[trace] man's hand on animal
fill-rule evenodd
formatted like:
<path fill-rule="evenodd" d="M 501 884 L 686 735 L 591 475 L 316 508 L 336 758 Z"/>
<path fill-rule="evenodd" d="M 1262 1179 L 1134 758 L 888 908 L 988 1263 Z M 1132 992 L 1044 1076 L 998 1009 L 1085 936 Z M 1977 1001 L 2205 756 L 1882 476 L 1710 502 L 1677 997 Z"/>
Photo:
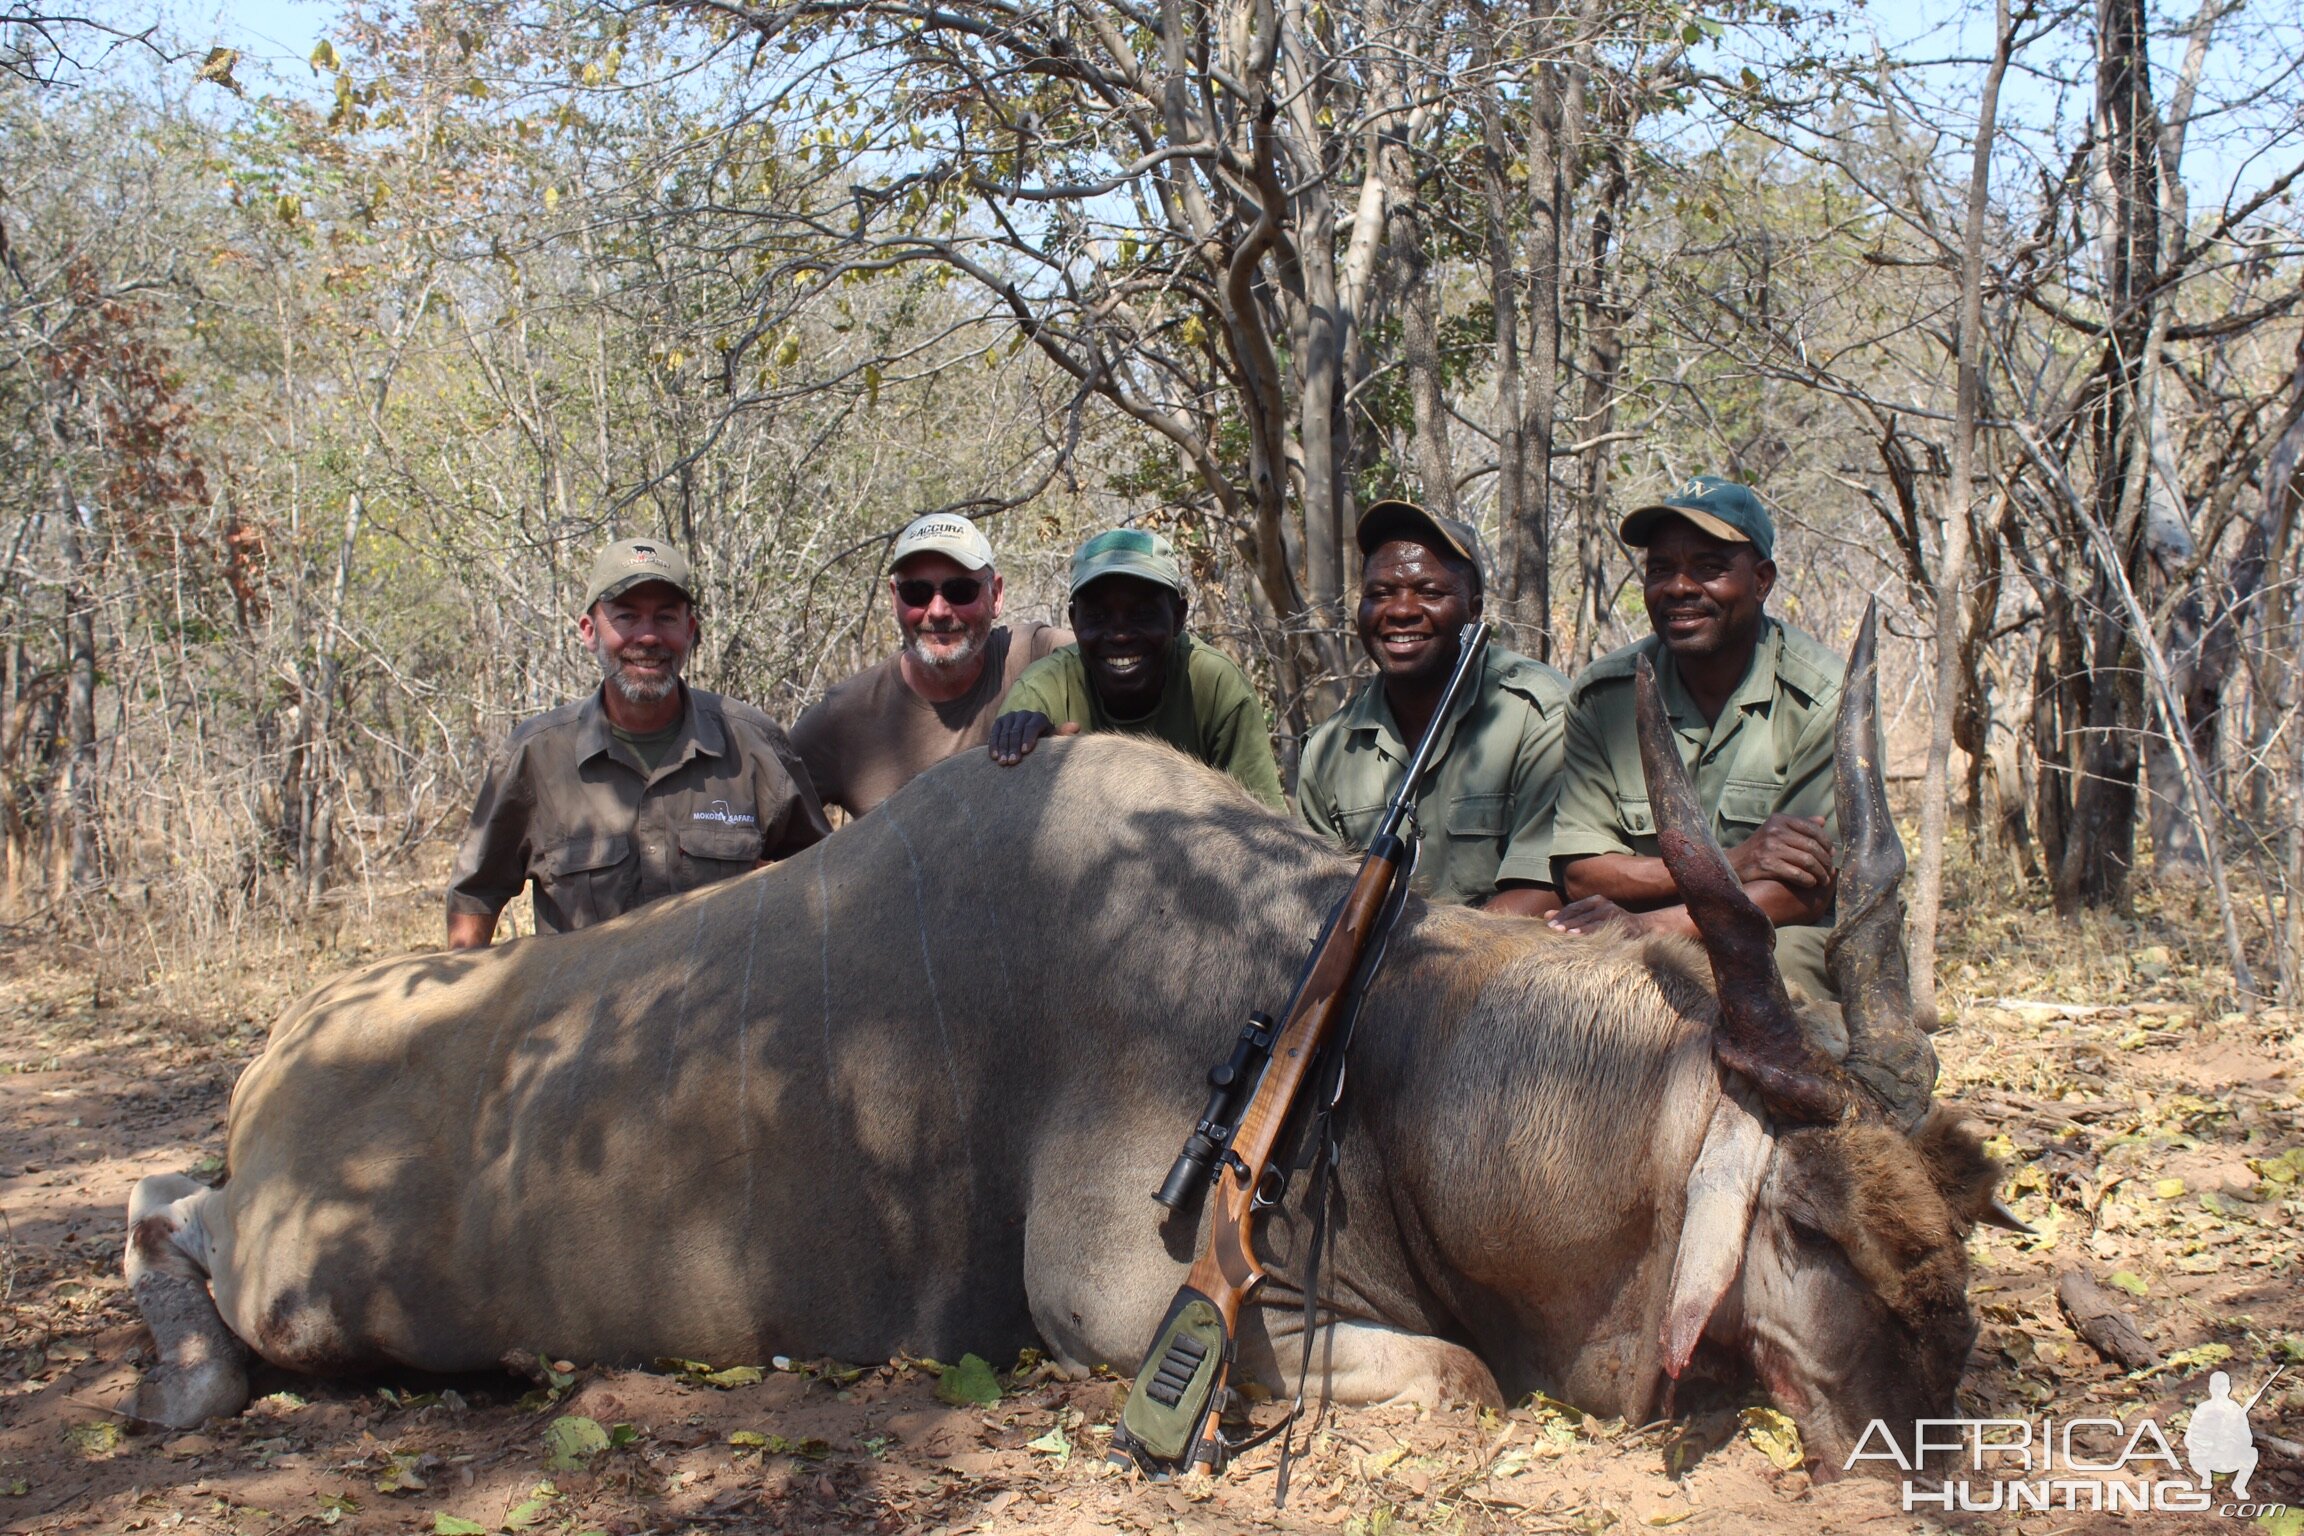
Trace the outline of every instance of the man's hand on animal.
<path fill-rule="evenodd" d="M 1081 734 L 1082 726 L 1076 722 L 1056 723 L 1040 712 L 1019 710 L 1002 715 L 994 721 L 989 744 L 989 751 L 994 762 L 1004 766 L 1014 766 L 1030 753 L 1039 739 L 1047 735 L 1070 736 Z"/>
<path fill-rule="evenodd" d="M 1634 913 L 1605 895 L 1591 895 L 1568 903 L 1549 917 L 1548 924 L 1554 930 L 1581 936 L 1598 933 L 1613 927 L 1627 934 L 1642 932 L 1644 914 Z"/>

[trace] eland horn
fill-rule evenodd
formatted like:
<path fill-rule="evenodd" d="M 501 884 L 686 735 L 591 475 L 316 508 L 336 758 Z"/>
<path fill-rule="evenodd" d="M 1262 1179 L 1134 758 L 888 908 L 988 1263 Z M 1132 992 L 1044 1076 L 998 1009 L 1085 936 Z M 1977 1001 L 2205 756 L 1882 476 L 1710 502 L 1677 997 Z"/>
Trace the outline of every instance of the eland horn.
<path fill-rule="evenodd" d="M 1722 1016 L 1714 1052 L 1722 1063 L 1745 1077 L 1775 1111 L 1789 1118 L 1821 1123 L 1839 1119 L 1848 1106 L 1848 1095 L 1834 1067 L 1810 1046 L 1791 1005 L 1774 956 L 1774 929 L 1769 917 L 1750 899 L 1711 832 L 1708 819 L 1686 770 L 1649 661 L 1642 656 L 1636 670 L 1637 739 L 1663 858 L 1687 907 L 1712 968 Z"/>
<path fill-rule="evenodd" d="M 1868 603 L 1846 671 L 1836 726 L 1835 779 L 1840 850 L 1836 922 L 1825 948 L 1826 971 L 1840 997 L 1849 1043 L 1844 1069 L 1878 1100 L 1891 1123 L 1908 1135 L 1929 1110 L 1938 1067 L 1933 1048 L 1915 1021 L 1903 935 L 1905 909 L 1900 889 L 1907 857 L 1889 812 L 1880 758 L 1876 642 L 1876 603 Z"/>

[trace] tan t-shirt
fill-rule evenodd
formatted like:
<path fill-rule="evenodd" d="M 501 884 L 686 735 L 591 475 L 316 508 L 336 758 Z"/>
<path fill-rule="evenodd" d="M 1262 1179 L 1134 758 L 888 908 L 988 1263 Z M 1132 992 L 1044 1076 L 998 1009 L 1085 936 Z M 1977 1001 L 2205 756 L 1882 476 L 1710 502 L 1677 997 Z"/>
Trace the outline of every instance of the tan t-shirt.
<path fill-rule="evenodd" d="M 1001 703 L 1025 668 L 1073 639 L 1068 631 L 1030 621 L 1018 627 L 996 626 L 987 638 L 984 667 L 975 687 L 957 699 L 935 704 L 921 698 L 905 682 L 895 655 L 836 685 L 799 717 L 789 734 L 824 804 L 839 804 L 851 818 L 866 814 L 920 773 L 948 757 L 985 744 Z"/>

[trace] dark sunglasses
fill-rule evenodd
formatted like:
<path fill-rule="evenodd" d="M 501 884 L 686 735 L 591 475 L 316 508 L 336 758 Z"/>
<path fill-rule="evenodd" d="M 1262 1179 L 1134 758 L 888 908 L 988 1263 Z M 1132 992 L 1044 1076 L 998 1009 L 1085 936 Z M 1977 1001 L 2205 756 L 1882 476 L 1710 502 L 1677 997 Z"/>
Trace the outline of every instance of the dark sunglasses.
<path fill-rule="evenodd" d="M 971 577 L 947 578 L 940 584 L 924 579 L 901 580 L 895 583 L 895 593 L 906 606 L 921 608 L 929 606 L 939 591 L 950 607 L 957 608 L 970 605 L 978 599 L 984 584 L 980 579 Z"/>

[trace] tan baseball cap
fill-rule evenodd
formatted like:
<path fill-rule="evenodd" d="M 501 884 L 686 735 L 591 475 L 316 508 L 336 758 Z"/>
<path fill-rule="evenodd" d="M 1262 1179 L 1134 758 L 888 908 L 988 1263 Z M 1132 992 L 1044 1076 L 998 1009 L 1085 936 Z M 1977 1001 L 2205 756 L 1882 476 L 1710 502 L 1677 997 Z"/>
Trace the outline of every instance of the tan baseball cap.
<path fill-rule="evenodd" d="M 920 553 L 936 553 L 948 556 L 970 571 L 982 571 L 994 565 L 993 550 L 987 538 L 970 519 L 951 513 L 931 513 L 916 519 L 903 530 L 892 549 L 889 564 L 891 570 L 907 558 Z"/>
<path fill-rule="evenodd" d="M 619 540 L 602 551 L 594 563 L 580 612 L 587 612 L 595 605 L 641 584 L 660 581 L 676 588 L 693 603 L 694 599 L 692 571 L 687 560 L 671 542 L 649 538 Z"/>

